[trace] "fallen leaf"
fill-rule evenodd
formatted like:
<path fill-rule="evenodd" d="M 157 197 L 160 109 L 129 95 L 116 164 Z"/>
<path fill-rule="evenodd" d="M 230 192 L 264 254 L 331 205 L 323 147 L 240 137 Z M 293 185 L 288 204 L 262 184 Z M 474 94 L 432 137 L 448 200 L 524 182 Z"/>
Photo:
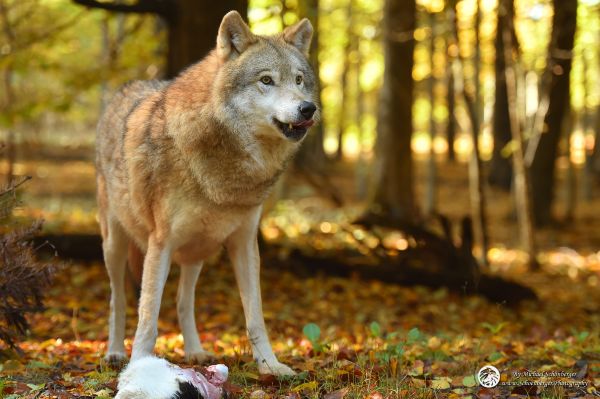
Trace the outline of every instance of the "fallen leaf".
<path fill-rule="evenodd" d="M 347 388 L 343 388 L 338 390 L 329 393 L 323 396 L 323 399 L 343 399 L 348 392 L 350 390 Z"/>
<path fill-rule="evenodd" d="M 291 389 L 295 392 L 308 391 L 312 391 L 317 389 L 318 385 L 317 381 L 311 381 L 304 383 L 297 386 Z"/>
<path fill-rule="evenodd" d="M 462 381 L 462 385 L 466 387 L 474 387 L 478 384 L 474 375 L 470 375 L 465 377 L 464 377 Z"/>
<path fill-rule="evenodd" d="M 250 395 L 250 399 L 269 399 L 270 397 L 265 391 L 261 390 L 254 390 Z"/>
<path fill-rule="evenodd" d="M 433 389 L 448 389 L 451 387 L 449 379 L 445 377 L 441 377 L 443 378 L 436 378 L 430 382 L 430 387 Z"/>

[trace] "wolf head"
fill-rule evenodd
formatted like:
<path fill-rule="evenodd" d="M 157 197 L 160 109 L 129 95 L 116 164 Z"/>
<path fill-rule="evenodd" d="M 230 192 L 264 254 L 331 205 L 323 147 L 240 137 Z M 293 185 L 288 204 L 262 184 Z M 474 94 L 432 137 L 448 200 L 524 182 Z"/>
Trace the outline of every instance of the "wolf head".
<path fill-rule="evenodd" d="M 234 126 L 236 131 L 267 138 L 285 138 L 293 142 L 299 142 L 304 138 L 307 131 L 318 119 L 319 115 L 317 100 L 317 79 L 307 59 L 313 32 L 312 24 L 306 18 L 275 36 L 261 36 L 253 34 L 237 12 L 233 11 L 225 15 L 220 26 L 217 41 L 216 53 L 221 63 L 214 87 L 218 98 L 221 117 L 227 125 Z"/>

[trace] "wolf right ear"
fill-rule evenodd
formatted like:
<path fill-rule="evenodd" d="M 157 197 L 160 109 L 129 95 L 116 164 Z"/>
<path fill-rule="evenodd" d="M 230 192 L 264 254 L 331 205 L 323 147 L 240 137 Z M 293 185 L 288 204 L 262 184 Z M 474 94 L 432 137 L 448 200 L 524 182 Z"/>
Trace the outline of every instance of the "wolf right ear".
<path fill-rule="evenodd" d="M 251 32 L 248 26 L 243 20 L 240 14 L 236 11 L 231 11 L 225 15 L 220 26 L 217 39 L 217 53 L 221 59 L 226 60 L 236 57 L 248 48 L 252 43 L 256 42 L 256 38 Z"/>
<path fill-rule="evenodd" d="M 286 28 L 283 32 L 283 37 L 285 41 L 289 43 L 295 47 L 306 56 L 308 57 L 309 52 L 311 44 L 313 33 L 313 27 L 308 19 L 304 18 L 299 22 L 291 26 Z"/>

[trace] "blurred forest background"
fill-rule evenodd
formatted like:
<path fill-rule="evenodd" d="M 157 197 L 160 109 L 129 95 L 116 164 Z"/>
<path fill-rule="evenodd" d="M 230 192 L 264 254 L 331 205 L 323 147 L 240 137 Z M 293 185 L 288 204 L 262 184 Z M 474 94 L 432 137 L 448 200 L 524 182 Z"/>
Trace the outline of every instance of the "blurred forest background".
<path fill-rule="evenodd" d="M 19 189 L 10 226 L 44 218 L 43 230 L 36 244 L 66 259 L 96 263 L 101 260 L 96 214 L 94 152 L 95 124 L 105 103 L 119 86 L 132 79 L 169 79 L 213 49 L 221 17 L 232 8 L 240 11 L 256 34 L 274 34 L 307 16 L 316 27 L 311 58 L 321 80 L 322 123 L 311 131 L 287 175 L 279 182 L 266 205 L 261 229 L 265 263 L 295 270 L 297 263 L 317 273 L 324 271 L 346 276 L 357 272 L 364 280 L 306 280 L 313 293 L 304 299 L 302 286 L 293 295 L 304 300 L 305 313 L 266 313 L 276 337 L 293 336 L 303 322 L 333 319 L 327 340 L 347 339 L 361 347 L 352 361 L 375 361 L 369 350 L 383 350 L 386 368 L 402 355 L 419 378 L 435 351 L 451 357 L 467 351 L 459 326 L 493 346 L 462 360 L 464 368 L 454 373 L 464 377 L 467 362 L 501 364 L 518 358 L 539 359 L 545 350 L 560 367 L 581 367 L 580 359 L 597 359 L 599 344 L 600 212 L 600 0 L 249 0 L 0 0 L 0 132 L 3 145 L 0 173 L 8 192 L 31 176 Z M 50 310 L 38 317 L 37 337 L 102 340 L 108 297 L 106 280 L 100 268 L 71 266 L 64 287 L 51 292 Z M 211 314 L 224 310 L 220 323 L 212 326 L 201 316 L 217 353 L 243 335 L 241 318 L 224 316 L 231 308 L 217 284 L 209 289 L 220 293 Z M 379 329 L 407 331 L 415 325 L 432 334 L 443 329 L 450 350 L 417 331 L 405 344 L 423 348 L 398 352 Z M 520 313 L 493 307 L 493 303 L 511 304 L 537 296 L 543 300 Z M 448 295 L 447 288 L 456 293 L 471 293 L 465 281 L 493 302 L 487 305 Z M 399 291 L 368 279 L 434 287 L 443 291 Z M 280 275 L 266 267 L 266 292 L 281 292 Z M 64 343 L 31 343 L 24 346 L 41 353 Z M 102 344 L 65 350 L 66 357 L 75 350 L 97 354 Z M 355 307 L 345 317 L 336 312 L 334 304 Z M 224 347 L 215 336 L 224 330 L 232 334 Z M 586 375 L 593 385 L 600 366 L 596 363 Z M 64 288 L 83 289 L 80 300 L 74 299 Z M 450 380 L 440 386 L 472 387 L 462 379 L 457 384 Z M 299 340 L 278 349 L 296 353 Z M 357 333 L 370 320 L 380 320 L 367 332 Z M 181 348 L 180 336 L 174 343 L 160 343 L 166 348 Z M 320 346 L 305 356 L 320 356 L 327 351 Z M 350 295 L 349 291 L 372 293 L 370 299 Z M 455 317 L 440 327 L 435 318 Z M 532 353 L 519 346 L 531 339 Z M 398 304 L 377 295 L 394 294 Z M 274 306 L 273 297 L 266 296 L 265 307 Z M 294 366 L 310 370 L 310 360 Z M 287 284 L 300 284 L 284 273 Z M 395 377 L 397 364 L 387 374 Z"/>
<path fill-rule="evenodd" d="M 484 247 L 516 237 L 527 248 L 535 227 L 593 217 L 586 211 L 598 196 L 600 153 L 595 145 L 600 130 L 598 69 L 599 5 L 595 0 L 575 1 L 501 0 L 470 0 L 370 1 L 352 0 L 222 1 L 218 6 L 200 1 L 162 0 L 99 2 L 91 0 L 3 0 L 0 9 L 0 69 L 2 73 L 0 127 L 5 148 L 1 168 L 6 181 L 25 174 L 35 177 L 25 192 L 27 207 L 18 210 L 18 214 L 45 218 L 47 230 L 96 231 L 93 185 L 94 126 L 102 106 L 119 85 L 133 79 L 170 78 L 212 49 L 221 15 L 231 8 L 241 10 L 256 33 L 273 34 L 307 16 L 317 26 L 312 57 L 320 76 L 323 119 L 295 163 L 308 175 L 309 186 L 330 196 L 336 205 L 367 205 L 368 214 L 421 223 L 439 212 L 454 218 L 472 214 Z M 505 224 L 517 215 L 523 236 L 487 234 L 488 224 Z M 457 176 L 468 176 L 470 184 L 455 185 Z M 289 190 L 277 191 L 280 198 L 290 197 Z"/>

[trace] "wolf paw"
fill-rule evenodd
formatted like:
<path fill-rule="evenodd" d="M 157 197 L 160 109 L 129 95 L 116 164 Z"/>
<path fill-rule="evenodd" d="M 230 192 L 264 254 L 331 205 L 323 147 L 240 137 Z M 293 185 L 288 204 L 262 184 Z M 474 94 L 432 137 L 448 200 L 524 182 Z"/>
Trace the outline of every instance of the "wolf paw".
<path fill-rule="evenodd" d="M 110 366 L 115 368 L 119 368 L 123 366 L 128 361 L 127 357 L 124 353 L 118 352 L 108 352 L 104 357 L 104 361 Z"/>
<path fill-rule="evenodd" d="M 296 375 L 295 371 L 286 365 L 277 361 L 269 363 L 265 362 L 259 362 L 258 368 L 260 374 L 269 374 L 277 376 L 292 376 Z"/>
<path fill-rule="evenodd" d="M 216 356 L 213 352 L 202 350 L 201 351 L 193 352 L 185 355 L 185 360 L 190 363 L 201 365 L 206 363 L 216 358 Z"/>

